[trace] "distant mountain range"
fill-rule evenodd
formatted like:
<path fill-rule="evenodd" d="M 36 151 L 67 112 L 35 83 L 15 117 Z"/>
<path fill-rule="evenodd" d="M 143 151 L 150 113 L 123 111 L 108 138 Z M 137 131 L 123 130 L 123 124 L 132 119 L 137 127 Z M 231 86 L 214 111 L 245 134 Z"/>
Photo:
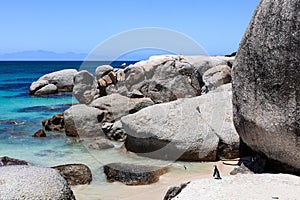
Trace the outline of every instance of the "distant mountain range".
<path fill-rule="evenodd" d="M 87 55 L 88 54 L 79 54 L 71 52 L 63 53 L 57 53 L 49 51 L 42 50 L 38 50 L 36 51 L 28 51 L 18 52 L 12 53 L 0 54 L 0 61 L 6 61 L 10 60 L 12 61 L 16 61 L 23 60 L 21 61 L 30 60 L 76 60 L 84 60 Z"/>

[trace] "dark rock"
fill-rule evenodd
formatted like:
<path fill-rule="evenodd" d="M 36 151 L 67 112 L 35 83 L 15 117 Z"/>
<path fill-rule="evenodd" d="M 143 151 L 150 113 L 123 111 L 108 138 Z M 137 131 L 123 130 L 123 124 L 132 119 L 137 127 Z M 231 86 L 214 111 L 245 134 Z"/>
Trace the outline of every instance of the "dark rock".
<path fill-rule="evenodd" d="M 46 131 L 59 132 L 63 132 L 65 131 L 64 124 L 64 119 L 63 114 L 57 114 L 53 116 L 53 117 L 42 121 L 42 124 Z"/>
<path fill-rule="evenodd" d="M 83 164 L 66 164 L 68 165 L 63 165 L 52 167 L 54 169 L 58 170 L 61 176 L 65 178 L 69 185 L 75 185 L 90 184 L 92 180 L 92 175 L 91 171 L 88 166 L 87 166 Z"/>
<path fill-rule="evenodd" d="M 127 185 L 142 185 L 151 184 L 157 182 L 162 174 L 167 173 L 168 169 L 168 168 L 164 167 L 160 167 L 141 165 L 132 164 L 118 163 L 110 163 L 112 164 L 105 165 L 104 168 L 104 173 L 106 174 L 107 180 L 107 181 L 112 182 L 116 181 L 121 182 Z"/>
<path fill-rule="evenodd" d="M 46 137 L 46 134 L 44 130 L 42 129 L 39 130 L 35 133 L 34 133 L 33 137 L 37 137 L 38 138 L 42 137 Z"/>
<path fill-rule="evenodd" d="M 230 175 L 245 174 L 252 174 L 253 172 L 243 164 L 242 164 L 238 167 L 233 169 L 230 173 Z"/>
<path fill-rule="evenodd" d="M 126 140 L 127 134 L 124 129 L 123 130 L 122 123 L 119 121 L 118 121 L 114 123 L 104 123 L 102 127 L 102 129 L 106 136 L 109 140 L 113 140 L 115 141 L 122 142 Z"/>
<path fill-rule="evenodd" d="M 233 69 L 233 91 L 234 121 L 237 131 L 244 142 L 255 151 L 269 159 L 274 160 L 289 166 L 286 168 L 287 172 L 295 172 L 300 173 L 300 86 L 300 53 L 299 49 L 300 43 L 300 25 L 299 20 L 300 4 L 300 0 L 262 0 L 258 6 L 247 30 L 240 44 Z"/>
<path fill-rule="evenodd" d="M 16 159 L 5 156 L 4 157 L 0 157 L 0 167 L 4 166 L 17 165 L 30 165 L 29 163 L 23 160 Z"/>
<path fill-rule="evenodd" d="M 186 182 L 188 183 L 184 183 L 178 186 L 173 186 L 170 188 L 168 190 L 163 200 L 171 200 L 177 196 L 182 190 L 183 189 L 191 182 Z"/>

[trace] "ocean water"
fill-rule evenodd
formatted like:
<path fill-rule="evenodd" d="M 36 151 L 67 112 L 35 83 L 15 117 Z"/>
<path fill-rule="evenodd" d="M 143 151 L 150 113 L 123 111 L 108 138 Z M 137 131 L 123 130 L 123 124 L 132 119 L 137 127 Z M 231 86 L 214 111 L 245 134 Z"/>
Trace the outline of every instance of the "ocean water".
<path fill-rule="evenodd" d="M 62 62 L 44 61 L 40 62 L 34 61 L 28 61 L 24 62 L 18 61 L 2 61 L 0 64 L 0 142 L 0 156 L 9 156 L 26 160 L 38 165 L 50 166 L 53 164 L 64 164 L 60 162 L 71 162 L 73 156 L 86 152 L 85 148 L 80 145 L 73 145 L 72 139 L 64 137 L 64 134 L 56 133 L 49 133 L 49 137 L 42 139 L 33 138 L 32 135 L 41 128 L 41 121 L 51 117 L 55 114 L 60 113 L 69 108 L 70 104 L 77 103 L 71 94 L 59 94 L 54 96 L 42 97 L 36 97 L 28 95 L 28 91 L 30 84 L 41 76 L 48 73 L 64 69 L 85 69 L 93 73 L 98 65 L 110 64 L 116 67 L 121 66 L 122 62 L 91 62 L 69 61 Z M 130 64 L 134 62 L 126 62 Z"/>
<path fill-rule="evenodd" d="M 82 163 L 88 165 L 91 169 L 93 173 L 93 181 L 91 185 L 78 186 L 72 187 L 77 199 L 99 200 L 122 199 L 162 199 L 163 195 L 167 190 L 169 186 L 192 178 L 205 173 L 212 164 L 192 163 L 187 163 L 179 162 L 173 163 L 136 156 L 135 154 L 125 152 L 121 147 L 122 143 L 114 143 L 117 148 L 99 151 L 93 150 L 89 150 L 83 144 L 74 142 L 74 138 L 68 138 L 62 133 L 47 133 L 47 138 L 33 138 L 32 135 L 42 127 L 41 121 L 65 110 L 72 104 L 77 103 L 71 94 L 59 94 L 54 96 L 42 97 L 36 97 L 28 95 L 28 91 L 30 84 L 44 74 L 63 69 L 85 69 L 93 73 L 97 66 L 105 64 L 110 64 L 115 67 L 119 67 L 124 62 L 81 62 L 77 61 L 53 62 L 41 62 L 33 61 L 23 62 L 1 61 L 0 67 L 0 156 L 7 156 L 25 160 L 36 165 L 49 167 L 57 165 L 76 163 Z M 170 172 L 163 176 L 159 182 L 148 186 L 126 186 L 120 183 L 107 183 L 102 169 L 103 165 L 113 162 L 124 162 L 154 165 L 169 165 L 171 169 Z M 135 62 L 125 62 L 128 64 Z"/>

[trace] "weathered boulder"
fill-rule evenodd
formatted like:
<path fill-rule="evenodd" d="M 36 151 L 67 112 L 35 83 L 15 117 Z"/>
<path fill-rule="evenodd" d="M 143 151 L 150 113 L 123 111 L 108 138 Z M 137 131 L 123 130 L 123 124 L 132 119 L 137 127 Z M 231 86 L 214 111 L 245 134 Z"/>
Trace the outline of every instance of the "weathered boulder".
<path fill-rule="evenodd" d="M 232 66 L 234 61 L 235 57 L 216 56 L 183 56 L 184 61 L 189 63 L 195 68 L 197 77 L 199 81 L 200 85 L 200 87 L 204 86 L 204 83 L 202 79 L 203 74 L 209 69 L 219 65 L 227 65 L 230 67 Z"/>
<path fill-rule="evenodd" d="M 106 174 L 107 180 L 107 181 L 112 182 L 116 181 L 121 182 L 127 185 L 143 185 L 150 184 L 154 183 L 158 181 L 160 176 L 168 172 L 168 168 L 166 167 L 160 167 L 145 165 L 130 164 L 124 163 L 112 163 L 104 166 L 104 173 Z"/>
<path fill-rule="evenodd" d="M 29 90 L 29 94 L 36 95 L 46 95 L 43 93 L 52 94 L 59 92 L 71 92 L 73 88 L 74 84 L 73 80 L 74 76 L 77 72 L 77 70 L 73 69 L 64 69 L 66 70 L 62 70 L 54 72 L 44 75 L 37 80 L 37 81 L 32 83 Z M 54 89 L 55 87 L 53 86 L 56 86 L 56 90 Z M 48 88 L 43 88 L 46 87 Z"/>
<path fill-rule="evenodd" d="M 155 104 L 153 102 L 151 99 L 147 98 L 129 98 L 125 96 L 123 96 L 119 94 L 113 94 L 111 95 L 105 96 L 97 99 L 92 102 L 89 106 L 97 108 L 105 113 L 106 117 L 106 122 L 114 122 L 118 120 L 122 117 L 126 115 L 134 113 L 144 108 Z"/>
<path fill-rule="evenodd" d="M 240 44 L 235 63 L 233 67 L 233 88 L 234 122 L 237 130 L 243 141 L 251 148 L 255 151 L 266 156 L 270 159 L 278 161 L 289 166 L 289 171 L 300 173 L 300 99 L 300 53 L 299 49 L 300 43 L 300 24 L 299 20 L 300 4 L 300 0 L 273 0 L 275 1 L 262 0 L 258 6 L 247 30 Z"/>
<path fill-rule="evenodd" d="M 64 124 L 64 118 L 63 114 L 57 114 L 53 116 L 53 117 L 42 121 L 42 124 L 44 128 L 46 131 L 59 132 L 63 132 L 65 131 Z"/>
<path fill-rule="evenodd" d="M 50 83 L 46 80 L 40 80 L 33 82 L 30 87 L 29 90 L 29 94 L 33 95 L 35 92 L 39 90 L 45 86 L 46 86 Z"/>
<path fill-rule="evenodd" d="M 96 80 L 95 80 L 94 76 L 87 71 L 86 70 L 82 70 L 75 74 L 74 79 L 74 83 L 73 94 L 78 101 L 83 104 L 88 104 L 92 102 L 99 93 L 99 90 L 97 89 L 98 85 Z"/>
<path fill-rule="evenodd" d="M 244 199 L 248 200 L 257 199 L 298 199 L 298 195 L 300 191 L 299 187 L 300 177 L 284 174 L 244 174 L 246 175 L 230 176 L 223 177 L 221 181 L 210 178 L 195 180 L 191 181 L 178 195 L 172 198 L 164 198 L 166 199 L 187 200 L 210 199 L 226 199 L 237 200 Z"/>
<path fill-rule="evenodd" d="M 227 65 L 220 65 L 213 67 L 208 70 L 205 72 L 204 73 L 202 78 L 205 85 L 205 91 L 209 91 L 213 90 L 218 87 L 224 84 L 230 83 L 231 81 L 231 68 Z"/>
<path fill-rule="evenodd" d="M 37 199 L 42 200 L 75 200 L 75 198 L 72 191 L 63 177 L 55 170 L 50 168 L 46 168 L 31 166 L 26 166 L 10 166 L 0 167 L 0 198 L 3 200 L 19 199 L 22 200 L 33 200 Z"/>
<path fill-rule="evenodd" d="M 125 141 L 125 146 L 127 150 L 138 153 L 140 155 L 154 158 L 175 160 L 198 161 L 214 161 L 220 158 L 236 158 L 239 154 L 239 137 L 235 130 L 232 119 L 232 111 L 231 92 L 215 92 L 206 94 L 199 97 L 181 99 L 168 103 L 155 105 L 144 109 L 134 114 L 126 116 L 121 118 L 123 128 L 128 135 Z"/>
<path fill-rule="evenodd" d="M 105 113 L 99 109 L 82 104 L 78 104 L 73 106 L 65 111 L 63 115 L 64 115 L 64 119 L 66 135 L 68 136 L 75 137 L 81 137 L 98 136 L 103 135 L 102 128 L 102 122 L 105 121 Z"/>
<path fill-rule="evenodd" d="M 196 75 L 194 67 L 188 63 L 183 61 L 181 57 L 177 56 L 153 56 L 146 61 L 142 61 L 129 66 L 124 70 L 125 76 L 125 80 L 117 83 L 106 88 L 106 92 L 109 94 L 115 93 L 119 93 L 125 96 L 130 96 L 133 90 L 137 90 L 141 92 L 143 96 L 151 98 L 155 103 L 167 102 L 181 98 L 188 97 L 192 97 L 200 95 L 200 87 Z"/>
<path fill-rule="evenodd" d="M 68 165 L 63 165 L 52 167 L 54 169 L 58 170 L 59 174 L 67 181 L 69 185 L 77 185 L 90 184 L 92 180 L 92 175 L 91 171 L 88 166 L 87 166 L 83 164 L 66 164 Z"/>
<path fill-rule="evenodd" d="M 0 157 L 0 167 L 4 166 L 17 165 L 30 165 L 27 161 L 16 159 L 5 156 L 4 157 Z"/>
<path fill-rule="evenodd" d="M 42 129 L 39 130 L 33 134 L 33 137 L 41 138 L 42 137 L 46 137 L 46 134 L 44 130 Z"/>
<path fill-rule="evenodd" d="M 98 80 L 109 73 L 109 72 L 114 71 L 114 68 L 112 66 L 108 65 L 104 65 L 97 67 L 95 71 L 96 77 L 97 81 Z"/>
<path fill-rule="evenodd" d="M 56 85 L 52 84 L 49 84 L 45 86 L 35 92 L 34 94 L 38 96 L 45 95 L 53 94 L 57 93 L 58 89 Z"/>

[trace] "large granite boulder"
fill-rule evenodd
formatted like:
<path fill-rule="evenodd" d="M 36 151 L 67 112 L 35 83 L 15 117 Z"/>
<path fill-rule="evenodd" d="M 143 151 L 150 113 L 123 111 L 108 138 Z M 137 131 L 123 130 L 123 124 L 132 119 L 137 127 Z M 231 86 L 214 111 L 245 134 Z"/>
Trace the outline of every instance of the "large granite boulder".
<path fill-rule="evenodd" d="M 66 181 L 56 170 L 50 168 L 46 168 L 31 166 L 10 166 L 0 167 L 0 200 L 10 200 L 14 199 L 23 200 L 37 200 L 35 199 L 44 200 L 75 200 L 73 193 Z"/>
<path fill-rule="evenodd" d="M 66 164 L 68 165 L 63 165 L 52 167 L 54 169 L 58 170 L 58 171 L 63 178 L 67 181 L 69 185 L 75 185 L 90 184 L 92 180 L 92 175 L 91 171 L 88 166 L 87 166 L 83 164 Z"/>
<path fill-rule="evenodd" d="M 150 58 L 146 61 L 142 61 L 129 66 L 124 70 L 125 76 L 125 80 L 117 83 L 106 88 L 106 92 L 109 94 L 115 93 L 119 93 L 125 96 L 130 96 L 130 93 L 134 90 L 140 91 L 145 97 L 149 97 L 156 103 L 168 102 L 180 98 L 188 97 L 192 97 L 200 95 L 200 87 L 196 75 L 195 70 L 193 66 L 187 62 L 183 61 L 181 57 L 177 56 L 155 56 Z"/>
<path fill-rule="evenodd" d="M 39 95 L 54 94 L 58 92 L 72 92 L 74 84 L 73 80 L 74 76 L 77 72 L 77 70 L 73 69 L 64 69 L 66 70 L 62 70 L 54 72 L 44 75 L 37 80 L 37 81 L 32 83 L 29 90 L 29 94 L 34 95 Z"/>
<path fill-rule="evenodd" d="M 145 185 L 154 183 L 158 181 L 160 176 L 168 172 L 168 168 L 166 167 L 161 167 L 145 165 L 132 164 L 122 163 L 111 163 L 104 166 L 104 173 L 106 174 L 107 180 L 107 181 L 112 182 L 116 181 L 121 182 L 127 185 Z"/>
<path fill-rule="evenodd" d="M 114 122 L 118 120 L 122 117 L 126 115 L 134 113 L 144 108 L 155 104 L 153 102 L 150 98 L 129 98 L 125 96 L 123 96 L 119 94 L 113 94 L 111 95 L 106 96 L 96 99 L 88 106 L 97 108 L 102 111 L 106 114 L 106 122 Z"/>
<path fill-rule="evenodd" d="M 299 185 L 300 179 L 299 177 L 285 174 L 244 174 L 246 175 L 231 176 L 227 176 L 222 178 L 222 180 L 218 180 L 211 178 L 202 179 L 196 180 L 191 181 L 191 182 L 180 187 L 182 189 L 175 195 L 171 194 L 175 194 L 169 191 L 165 196 L 164 200 L 169 200 L 173 199 L 180 200 L 195 200 L 204 199 L 204 200 L 213 199 L 219 200 L 226 199 L 235 200 L 272 199 L 298 199 L 300 190 Z"/>
<path fill-rule="evenodd" d="M 128 134 L 125 142 L 125 146 L 127 150 L 138 153 L 140 155 L 154 158 L 174 160 L 197 161 L 214 161 L 220 158 L 236 158 L 239 154 L 239 137 L 235 130 L 232 119 L 232 111 L 231 92 L 226 91 L 224 92 L 215 92 L 206 94 L 199 97 L 180 99 L 169 103 L 159 104 L 146 108 L 134 114 L 123 117 L 121 120 L 124 129 Z"/>
<path fill-rule="evenodd" d="M 263 154 L 272 160 L 276 160 L 288 166 L 286 169 L 300 173 L 300 87 L 300 53 L 299 49 L 300 43 L 300 23 L 299 19 L 300 7 L 300 0 L 262 0 L 258 6 L 247 30 L 241 42 L 233 69 L 233 88 L 234 122 L 237 130 L 243 141 L 256 152 Z"/>
<path fill-rule="evenodd" d="M 67 136 L 74 137 L 79 137 L 99 136 L 103 135 L 102 128 L 102 123 L 105 119 L 105 113 L 99 109 L 82 104 L 77 104 L 79 105 L 75 105 L 68 109 L 64 112 L 64 117 L 65 131 Z"/>
<path fill-rule="evenodd" d="M 88 104 L 92 102 L 97 96 L 99 93 L 97 81 L 95 80 L 94 76 L 87 71 L 85 70 L 83 70 L 75 74 L 74 79 L 74 83 L 73 94 L 78 101 L 83 104 Z"/>

